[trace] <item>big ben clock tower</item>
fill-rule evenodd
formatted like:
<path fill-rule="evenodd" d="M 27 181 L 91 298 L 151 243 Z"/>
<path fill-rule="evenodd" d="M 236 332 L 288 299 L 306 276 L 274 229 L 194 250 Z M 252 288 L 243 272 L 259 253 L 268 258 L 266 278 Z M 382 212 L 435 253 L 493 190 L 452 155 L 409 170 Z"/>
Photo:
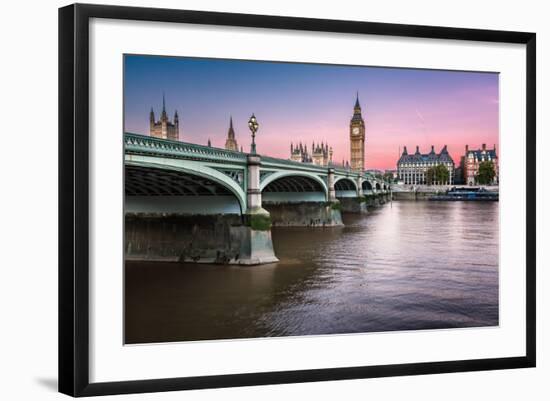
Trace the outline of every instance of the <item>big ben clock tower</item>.
<path fill-rule="evenodd" d="M 364 166 L 365 158 L 364 154 L 365 144 L 365 124 L 361 114 L 361 108 L 359 103 L 358 94 L 357 96 L 354 108 L 354 113 L 350 123 L 350 147 L 351 169 L 354 171 L 360 172 L 364 170 Z"/>

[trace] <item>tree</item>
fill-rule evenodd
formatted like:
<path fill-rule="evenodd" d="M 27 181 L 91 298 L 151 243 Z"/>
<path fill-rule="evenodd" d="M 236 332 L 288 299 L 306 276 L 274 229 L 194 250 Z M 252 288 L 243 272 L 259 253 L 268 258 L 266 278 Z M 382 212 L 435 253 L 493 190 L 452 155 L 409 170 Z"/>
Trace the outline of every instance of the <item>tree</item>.
<path fill-rule="evenodd" d="M 449 179 L 449 172 L 447 168 L 442 164 L 437 165 L 426 170 L 426 182 L 428 185 L 439 184 L 446 184 Z"/>
<path fill-rule="evenodd" d="M 496 175 L 494 166 L 493 162 L 489 161 L 482 161 L 479 165 L 478 172 L 476 176 L 476 180 L 478 184 L 485 185 L 492 183 Z"/>

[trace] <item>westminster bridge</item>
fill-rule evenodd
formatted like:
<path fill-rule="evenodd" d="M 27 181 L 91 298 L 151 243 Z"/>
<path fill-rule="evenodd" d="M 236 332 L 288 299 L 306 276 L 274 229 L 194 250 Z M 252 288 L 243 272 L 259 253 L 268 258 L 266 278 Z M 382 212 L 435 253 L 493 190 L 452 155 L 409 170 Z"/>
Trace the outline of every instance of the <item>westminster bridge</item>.
<path fill-rule="evenodd" d="M 354 172 L 346 169 L 302 163 L 256 154 L 250 154 L 194 144 L 155 138 L 126 132 L 125 137 L 125 252 L 127 260 L 151 260 L 208 263 L 256 264 L 275 262 L 270 229 L 272 225 L 287 226 L 327 227 L 343 225 L 341 212 L 366 213 L 368 208 L 385 202 L 391 197 L 389 185 L 371 174 Z"/>

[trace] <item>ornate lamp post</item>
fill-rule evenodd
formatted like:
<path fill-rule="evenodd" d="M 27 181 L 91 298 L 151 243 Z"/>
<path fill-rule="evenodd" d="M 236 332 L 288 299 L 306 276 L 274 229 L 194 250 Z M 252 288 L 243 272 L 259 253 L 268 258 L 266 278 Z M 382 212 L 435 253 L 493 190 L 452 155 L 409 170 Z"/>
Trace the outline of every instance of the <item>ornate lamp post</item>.
<path fill-rule="evenodd" d="M 256 118 L 254 114 L 253 113 L 248 122 L 249 129 L 251 130 L 252 134 L 251 154 L 256 154 L 256 152 L 255 135 L 258 129 L 259 125 Z"/>

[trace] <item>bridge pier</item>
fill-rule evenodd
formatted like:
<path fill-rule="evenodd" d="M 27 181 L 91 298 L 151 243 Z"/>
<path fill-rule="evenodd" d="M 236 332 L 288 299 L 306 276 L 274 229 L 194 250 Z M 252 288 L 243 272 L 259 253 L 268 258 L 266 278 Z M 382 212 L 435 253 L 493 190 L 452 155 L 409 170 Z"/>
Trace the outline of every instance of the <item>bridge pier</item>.
<path fill-rule="evenodd" d="M 233 214 L 227 215 L 219 214 L 209 215 L 160 214 L 144 213 L 127 213 L 125 219 L 125 260 L 223 264 L 252 265 L 276 262 L 273 251 L 270 230 L 254 229 L 243 223 L 242 216 Z"/>
<path fill-rule="evenodd" d="M 360 198 L 364 197 L 363 196 L 363 178 L 360 174 L 357 179 L 357 188 L 358 188 L 357 192 L 357 196 Z"/>
<path fill-rule="evenodd" d="M 264 203 L 264 207 L 268 209 L 270 213 L 273 226 L 294 227 L 332 227 L 343 226 L 341 211 L 341 206 L 340 202 L 296 202 L 290 203 L 271 202 Z"/>
<path fill-rule="evenodd" d="M 261 264 L 277 262 L 278 260 L 274 253 L 271 235 L 271 227 L 272 223 L 270 213 L 262 207 L 262 198 L 260 186 L 260 172 L 261 160 L 260 156 L 250 153 L 247 157 L 247 209 L 245 213 L 244 220 L 245 225 L 244 229 L 245 257 L 241 260 L 241 264 Z"/>
<path fill-rule="evenodd" d="M 341 206 L 341 211 L 345 213 L 357 213 L 361 214 L 363 213 L 367 213 L 367 204 L 365 198 L 362 196 L 358 197 L 346 197 L 338 198 Z"/>
<path fill-rule="evenodd" d="M 333 168 L 329 168 L 328 171 L 327 182 L 328 180 L 328 201 L 331 202 L 338 202 L 338 199 L 336 198 L 335 181 L 335 171 Z"/>

